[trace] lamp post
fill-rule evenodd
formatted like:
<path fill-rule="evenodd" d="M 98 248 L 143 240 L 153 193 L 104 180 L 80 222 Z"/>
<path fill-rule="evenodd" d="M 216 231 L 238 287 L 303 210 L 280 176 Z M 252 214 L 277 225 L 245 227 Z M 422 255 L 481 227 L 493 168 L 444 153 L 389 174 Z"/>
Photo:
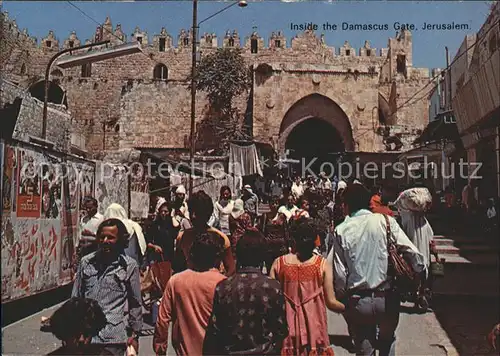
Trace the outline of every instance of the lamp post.
<path fill-rule="evenodd" d="M 90 63 L 123 56 L 141 52 L 140 44 L 136 43 L 129 43 L 113 47 L 112 47 L 104 51 L 97 51 L 94 53 L 86 53 L 81 55 L 69 56 L 58 61 L 57 65 L 62 68 L 67 68 L 88 63 Z M 42 124 L 42 139 L 46 140 L 48 100 L 50 70 L 53 63 L 62 55 L 66 53 L 83 49 L 109 44 L 111 40 L 103 41 L 65 49 L 58 52 L 51 58 L 47 65 L 45 74 L 44 93 L 43 119 Z"/>
<path fill-rule="evenodd" d="M 195 131 L 196 109 L 196 80 L 195 76 L 196 74 L 198 35 L 198 31 L 200 24 L 210 19 L 236 5 L 240 7 L 245 7 L 249 4 L 243 0 L 239 1 L 235 1 L 215 13 L 204 19 L 198 23 L 197 16 L 197 10 L 198 0 L 193 0 L 192 29 L 192 51 L 191 80 L 191 112 L 190 135 L 190 159 L 191 171 L 189 175 L 189 197 L 191 197 L 193 192 L 193 177 L 194 172 L 195 140 Z"/>

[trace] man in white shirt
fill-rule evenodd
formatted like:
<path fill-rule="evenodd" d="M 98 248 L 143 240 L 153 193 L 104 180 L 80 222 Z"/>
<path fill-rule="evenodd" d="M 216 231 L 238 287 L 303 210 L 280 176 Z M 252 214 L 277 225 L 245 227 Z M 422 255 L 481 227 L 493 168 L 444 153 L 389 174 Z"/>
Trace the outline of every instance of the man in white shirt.
<path fill-rule="evenodd" d="M 291 194 L 289 194 L 287 200 L 287 205 L 285 205 L 281 206 L 278 210 L 277 216 L 274 219 L 277 219 L 277 217 L 280 213 L 284 214 L 286 217 L 288 222 L 295 215 L 299 208 L 295 205 L 296 203 L 294 196 Z"/>
<path fill-rule="evenodd" d="M 86 214 L 80 221 L 80 235 L 78 245 L 80 258 L 90 253 L 95 251 L 97 248 L 96 239 L 96 235 L 98 228 L 100 224 L 103 220 L 103 215 L 98 212 L 98 203 L 96 199 L 92 197 L 85 197 L 83 201 L 83 208 Z"/>
<path fill-rule="evenodd" d="M 327 257 L 334 266 L 336 297 L 345 301 L 346 309 L 345 315 L 355 346 L 357 355 L 370 355 L 374 354 L 378 326 L 378 342 L 381 355 L 395 355 L 395 333 L 399 320 L 399 312 L 400 298 L 399 294 L 393 291 L 391 278 L 388 274 L 388 259 L 386 231 L 386 222 L 383 215 L 372 213 L 369 209 L 370 194 L 361 184 L 350 184 L 343 195 L 348 215 L 344 221 L 335 228 L 334 247 Z M 423 273 L 426 269 L 423 256 L 403 232 L 394 218 L 388 216 L 393 238 L 399 250 L 403 250 L 415 273 Z"/>
<path fill-rule="evenodd" d="M 320 175 L 319 189 L 323 190 L 324 191 L 331 191 L 332 189 L 332 183 L 328 177 L 325 172 L 321 172 Z"/>
<path fill-rule="evenodd" d="M 297 176 L 294 181 L 291 188 L 291 192 L 297 201 L 303 196 L 304 192 L 304 186 L 301 180 L 300 176 Z"/>

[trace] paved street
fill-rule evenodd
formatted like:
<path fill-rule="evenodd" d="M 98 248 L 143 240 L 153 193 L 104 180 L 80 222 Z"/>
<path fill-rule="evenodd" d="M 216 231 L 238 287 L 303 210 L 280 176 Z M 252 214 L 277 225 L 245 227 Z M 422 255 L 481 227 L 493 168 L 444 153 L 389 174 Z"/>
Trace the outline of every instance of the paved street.
<path fill-rule="evenodd" d="M 436 303 L 439 310 L 436 314 L 431 312 L 421 315 L 412 313 L 411 305 L 403 305 L 397 335 L 398 339 L 397 350 L 398 355 L 494 355 L 486 345 L 485 336 L 493 324 L 499 309 L 494 300 L 465 301 L 451 297 L 443 297 Z M 41 315 L 50 315 L 57 307 L 51 307 L 26 319 L 10 325 L 2 329 L 2 354 L 20 354 L 43 355 L 57 348 L 61 343 L 50 334 L 39 332 L 39 323 Z M 347 329 L 341 316 L 329 312 L 329 333 L 337 355 L 351 355 L 346 344 L 347 338 Z M 146 335 L 141 338 L 140 350 L 142 355 L 153 355 L 152 346 L 152 335 Z M 174 355 L 173 351 L 170 347 L 168 355 Z M 453 345 L 452 341 L 460 344 Z"/>

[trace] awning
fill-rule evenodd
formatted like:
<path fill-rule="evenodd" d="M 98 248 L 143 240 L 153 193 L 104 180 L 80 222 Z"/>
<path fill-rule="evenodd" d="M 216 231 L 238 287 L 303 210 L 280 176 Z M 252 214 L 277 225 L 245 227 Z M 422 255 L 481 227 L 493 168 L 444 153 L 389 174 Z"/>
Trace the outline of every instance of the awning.
<path fill-rule="evenodd" d="M 144 156 L 148 157 L 154 160 L 167 163 L 174 171 L 176 171 L 188 174 L 193 174 L 197 176 L 209 178 L 214 178 L 212 174 L 209 172 L 196 167 L 192 168 L 190 164 L 185 162 L 173 160 L 169 155 L 171 153 L 167 150 L 163 149 L 142 149 L 138 148 Z"/>
<path fill-rule="evenodd" d="M 413 140 L 413 145 L 424 144 L 430 142 L 438 142 L 442 140 L 449 140 L 454 141 L 460 139 L 456 123 L 452 118 L 450 121 L 450 112 L 442 113 L 438 115 L 437 119 L 429 123 L 420 136 L 414 141 Z"/>

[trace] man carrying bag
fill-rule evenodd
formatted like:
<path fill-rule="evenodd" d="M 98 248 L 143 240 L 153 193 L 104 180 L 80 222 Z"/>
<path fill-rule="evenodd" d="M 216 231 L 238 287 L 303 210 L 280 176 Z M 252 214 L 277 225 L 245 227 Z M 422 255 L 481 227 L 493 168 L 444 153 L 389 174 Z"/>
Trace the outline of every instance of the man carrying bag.
<path fill-rule="evenodd" d="M 369 210 L 370 194 L 362 185 L 354 184 L 348 186 L 344 194 L 344 201 L 348 215 L 345 221 L 335 228 L 335 246 L 327 257 L 334 263 L 336 294 L 343 294 L 347 301 L 345 316 L 350 328 L 356 349 L 357 355 L 373 355 L 375 348 L 375 343 L 379 345 L 380 355 L 395 355 L 395 333 L 399 320 L 400 290 L 418 287 L 418 275 L 425 272 L 424 257 L 407 237 L 393 218 L 380 214 L 374 214 Z"/>

